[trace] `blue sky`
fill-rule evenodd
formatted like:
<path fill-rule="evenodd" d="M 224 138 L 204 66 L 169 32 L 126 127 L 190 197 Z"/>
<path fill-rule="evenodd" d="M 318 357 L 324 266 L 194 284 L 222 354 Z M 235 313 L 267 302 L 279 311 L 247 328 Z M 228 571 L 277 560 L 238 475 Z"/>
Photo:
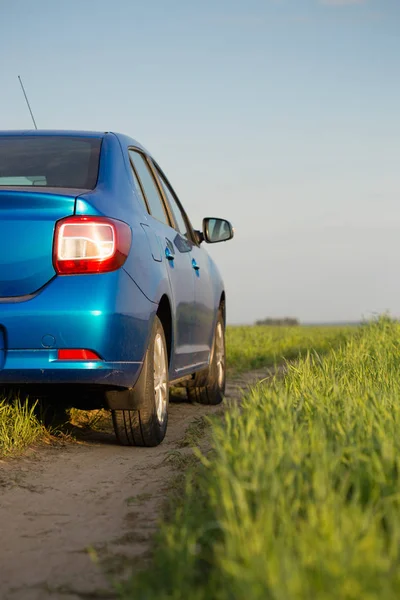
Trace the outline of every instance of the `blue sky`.
<path fill-rule="evenodd" d="M 218 261 L 226 282 L 230 322 L 250 322 L 266 316 L 295 316 L 304 321 L 352 320 L 388 310 L 400 316 L 400 3 L 396 0 L 207 0 L 194 3 L 187 0 L 154 0 L 150 4 L 133 0 L 0 0 L 0 46 L 1 66 L 0 129 L 28 128 L 32 125 L 16 76 L 22 75 L 39 128 L 118 130 L 133 136 L 150 149 L 171 180 L 195 227 L 200 227 L 202 216 L 223 216 L 233 221 L 237 233 L 234 241 L 207 249 Z"/>

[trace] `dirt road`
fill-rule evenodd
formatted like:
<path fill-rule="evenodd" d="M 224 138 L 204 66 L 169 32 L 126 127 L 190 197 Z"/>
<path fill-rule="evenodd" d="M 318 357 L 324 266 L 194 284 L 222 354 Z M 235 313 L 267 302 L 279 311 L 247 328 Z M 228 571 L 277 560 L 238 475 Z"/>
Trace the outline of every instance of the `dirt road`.
<path fill-rule="evenodd" d="M 50 446 L 30 453 L 27 457 L 0 462 L 0 599 L 5 600 L 71 600 L 114 597 L 111 578 L 123 575 L 124 565 L 127 570 L 149 553 L 151 542 L 171 478 L 175 475 L 168 458 L 178 447 L 188 426 L 195 418 L 221 409 L 173 402 L 170 406 L 170 419 L 166 439 L 159 447 L 146 449 L 121 447 L 115 444 L 113 434 L 93 434 L 90 439 L 80 443 L 72 442 L 59 447 Z M 228 386 L 227 397 L 234 398 L 240 395 L 240 388 L 261 379 L 266 372 L 251 372 Z M 96 563 L 96 556 L 100 559 L 101 565 Z"/>

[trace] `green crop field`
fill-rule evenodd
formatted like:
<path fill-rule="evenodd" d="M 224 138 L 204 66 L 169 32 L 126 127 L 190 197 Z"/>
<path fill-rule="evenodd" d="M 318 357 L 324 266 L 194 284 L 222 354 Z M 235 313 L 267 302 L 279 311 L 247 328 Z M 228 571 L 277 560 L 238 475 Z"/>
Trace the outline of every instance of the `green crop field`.
<path fill-rule="evenodd" d="M 171 520 L 164 523 L 158 536 L 153 563 L 149 569 L 133 579 L 121 593 L 121 597 L 138 599 L 245 600 L 397 600 L 400 596 L 400 326 L 385 318 L 360 328 L 337 348 L 322 356 L 311 353 L 290 367 L 286 377 L 255 388 L 245 396 L 240 407 L 232 405 L 221 418 L 212 422 L 212 448 L 195 471 L 188 475 L 185 493 Z"/>
<path fill-rule="evenodd" d="M 325 352 L 333 346 L 340 344 L 350 333 L 355 331 L 356 327 L 343 327 L 327 326 L 323 327 L 305 326 L 286 327 L 264 326 L 229 326 L 226 333 L 227 353 L 227 363 L 230 371 L 238 372 L 270 366 L 285 359 L 289 360 L 297 358 L 311 349 L 319 353 Z"/>

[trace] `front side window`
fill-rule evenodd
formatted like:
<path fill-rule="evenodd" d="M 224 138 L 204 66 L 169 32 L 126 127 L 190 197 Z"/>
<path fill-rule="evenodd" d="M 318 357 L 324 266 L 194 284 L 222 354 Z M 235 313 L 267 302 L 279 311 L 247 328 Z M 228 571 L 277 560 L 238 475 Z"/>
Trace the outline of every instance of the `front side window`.
<path fill-rule="evenodd" d="M 96 138 L 44 135 L 4 136 L 0 136 L 0 187 L 17 187 L 34 186 L 58 188 L 94 189 L 97 182 L 102 138 Z"/>
<path fill-rule="evenodd" d="M 152 216 L 156 219 L 168 225 L 169 225 L 168 219 L 163 204 L 163 202 L 158 189 L 156 183 L 150 170 L 146 160 L 142 154 L 133 150 L 129 150 L 129 154 L 133 165 L 141 184 Z"/>
<path fill-rule="evenodd" d="M 181 209 L 177 202 L 175 197 L 169 185 L 165 180 L 165 179 L 157 169 L 157 173 L 163 190 L 173 215 L 177 230 L 185 237 L 189 238 L 188 228 L 184 217 Z"/>

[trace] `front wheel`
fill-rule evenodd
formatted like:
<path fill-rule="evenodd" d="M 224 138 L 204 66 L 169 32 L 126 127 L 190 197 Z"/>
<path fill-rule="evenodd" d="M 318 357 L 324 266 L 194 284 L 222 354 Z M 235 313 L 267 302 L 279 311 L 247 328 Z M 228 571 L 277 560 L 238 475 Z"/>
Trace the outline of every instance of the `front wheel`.
<path fill-rule="evenodd" d="M 205 378 L 201 379 L 195 377 L 194 382 L 187 389 L 188 400 L 203 404 L 214 405 L 221 403 L 224 397 L 226 378 L 225 343 L 225 330 L 224 319 L 221 311 L 219 311 L 215 329 L 209 369 Z"/>
<path fill-rule="evenodd" d="M 167 346 L 163 328 L 160 320 L 155 316 L 150 342 L 146 354 L 142 369 L 141 377 L 144 377 L 143 396 L 140 401 L 140 410 L 112 410 L 112 417 L 115 434 L 120 444 L 135 446 L 156 446 L 161 443 L 165 436 L 167 428 L 169 395 L 168 362 Z"/>

